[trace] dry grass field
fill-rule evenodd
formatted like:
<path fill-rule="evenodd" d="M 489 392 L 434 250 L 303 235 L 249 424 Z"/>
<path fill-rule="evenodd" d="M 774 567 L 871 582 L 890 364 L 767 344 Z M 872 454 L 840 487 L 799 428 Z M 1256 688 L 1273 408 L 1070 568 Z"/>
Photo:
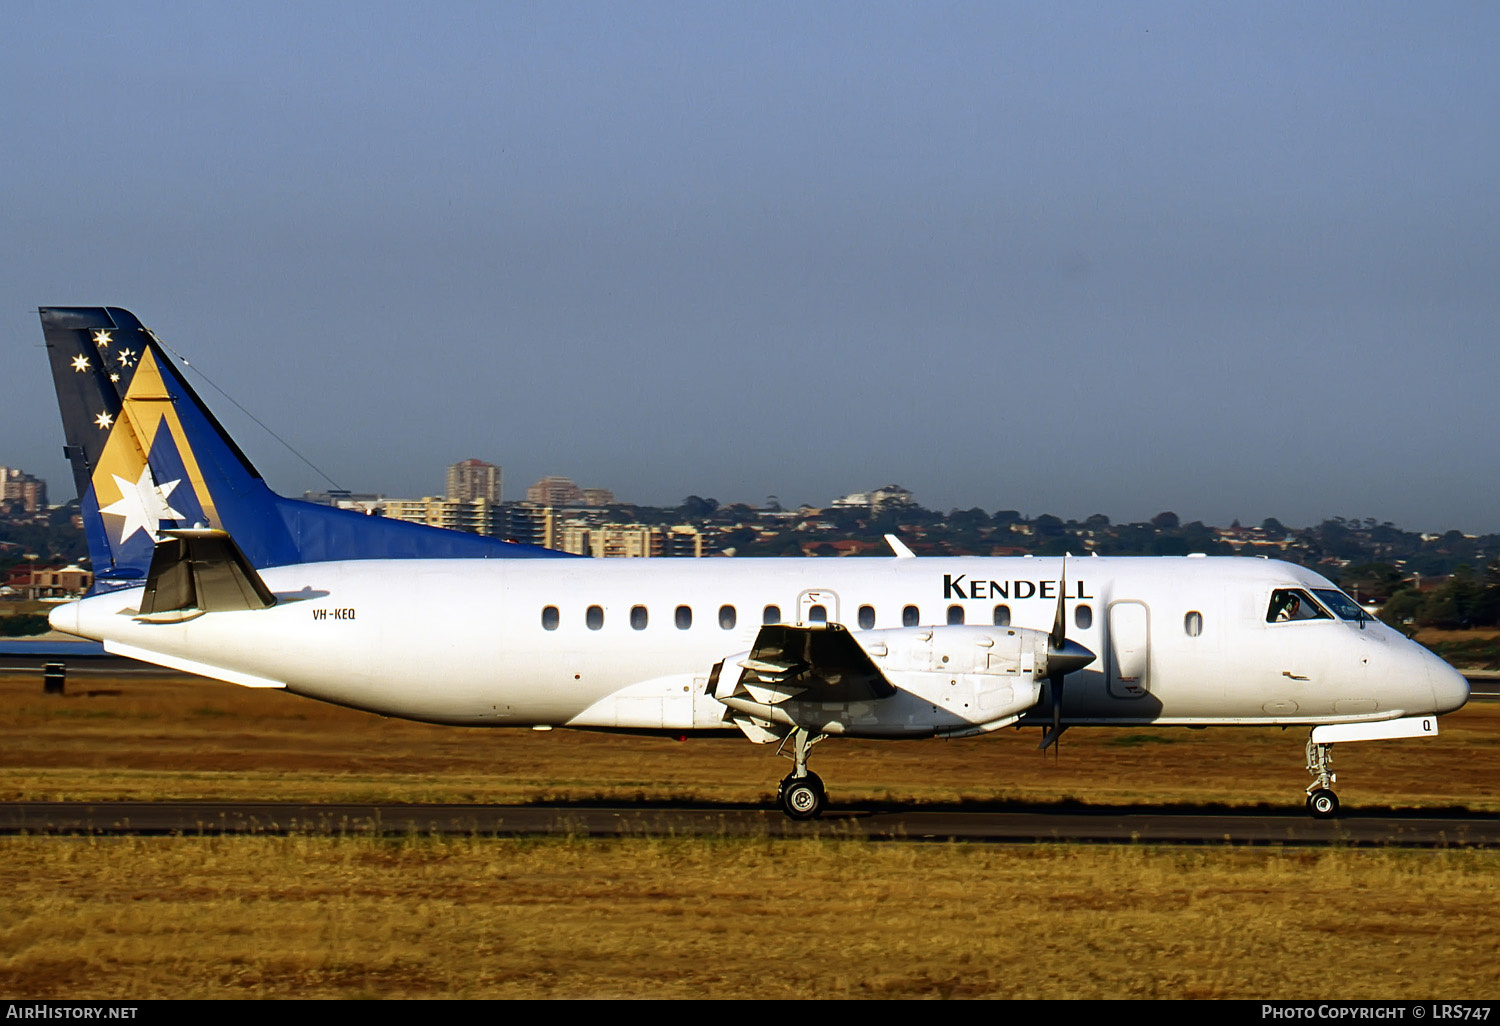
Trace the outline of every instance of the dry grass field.
<path fill-rule="evenodd" d="M 85 840 L 11 839 L 0 843 L 0 995 L 31 998 L 284 997 L 621 997 L 798 998 L 813 997 L 1494 998 L 1496 950 L 1500 950 L 1500 865 L 1487 853 L 871 845 L 836 841 L 486 841 L 242 838 Z"/>
<path fill-rule="evenodd" d="M 849 840 L 620 840 L 263 838 L 0 839 L 0 996 L 28 998 L 277 997 L 1066 997 L 1493 998 L 1500 994 L 1500 854 L 1489 852 L 866 844 Z M 270 693 L 183 678 L 73 677 L 65 697 L 43 697 L 37 678 L 0 679 L 0 796 L 8 800 L 196 798 L 491 801 L 679 800 L 766 804 L 784 765 L 768 750 L 734 739 L 686 742 L 555 732 L 465 730 L 404 723 Z M 1035 752 L 1035 731 L 958 742 L 825 743 L 815 759 L 835 802 L 1215 803 L 1300 808 L 1304 731 L 1164 730 L 1070 731 L 1057 758 Z M 1339 791 L 1347 805 L 1499 810 L 1500 704 L 1471 703 L 1432 740 L 1348 745 L 1338 749 Z"/>

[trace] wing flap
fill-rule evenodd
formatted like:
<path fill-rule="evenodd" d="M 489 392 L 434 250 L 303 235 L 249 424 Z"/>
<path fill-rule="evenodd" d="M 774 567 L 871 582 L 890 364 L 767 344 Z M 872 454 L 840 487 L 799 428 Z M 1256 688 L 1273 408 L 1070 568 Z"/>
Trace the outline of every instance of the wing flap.
<path fill-rule="evenodd" d="M 752 689 L 754 685 L 763 685 L 782 693 L 802 689 L 795 697 L 801 701 L 854 702 L 891 697 L 897 691 L 848 629 L 835 623 L 798 626 L 772 623 L 761 628 L 749 658 L 740 662 L 745 671 L 740 683 Z"/>

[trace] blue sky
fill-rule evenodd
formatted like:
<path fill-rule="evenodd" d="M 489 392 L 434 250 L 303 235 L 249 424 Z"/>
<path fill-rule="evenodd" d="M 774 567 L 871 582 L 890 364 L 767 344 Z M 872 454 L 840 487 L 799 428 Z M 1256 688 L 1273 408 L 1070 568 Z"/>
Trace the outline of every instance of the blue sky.
<path fill-rule="evenodd" d="M 510 498 L 543 474 L 564 474 L 633 502 L 671 504 L 692 493 L 754 503 L 773 493 L 790 506 L 898 481 L 925 504 L 1142 520 L 1164 509 L 1215 523 L 1373 516 L 1419 530 L 1500 531 L 1496 395 L 1500 366 L 1500 6 L 1485 3 L 669 4 L 10 3 L 0 12 L 0 326 L 11 345 L 1 363 L 0 462 L 44 475 L 59 501 L 70 489 L 34 308 L 54 304 L 124 305 L 344 487 L 409 497 L 441 491 L 444 465 L 471 456 L 502 464 Z M 325 482 L 208 388 L 200 388 L 277 490 L 293 494 Z"/>

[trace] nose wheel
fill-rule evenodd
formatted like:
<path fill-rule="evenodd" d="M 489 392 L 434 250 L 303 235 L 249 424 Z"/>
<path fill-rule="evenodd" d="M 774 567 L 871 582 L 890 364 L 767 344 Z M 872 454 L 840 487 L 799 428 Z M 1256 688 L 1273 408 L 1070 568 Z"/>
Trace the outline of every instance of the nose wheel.
<path fill-rule="evenodd" d="M 1339 802 L 1334 792 L 1325 788 L 1316 788 L 1308 795 L 1306 805 L 1309 812 L 1313 817 L 1323 819 L 1333 818 L 1337 813 L 1339 806 Z"/>

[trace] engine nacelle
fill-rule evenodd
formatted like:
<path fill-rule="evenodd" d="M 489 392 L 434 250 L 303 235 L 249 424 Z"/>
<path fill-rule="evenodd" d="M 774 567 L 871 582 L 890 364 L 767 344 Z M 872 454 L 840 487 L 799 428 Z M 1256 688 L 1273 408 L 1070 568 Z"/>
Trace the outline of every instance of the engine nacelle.
<path fill-rule="evenodd" d="M 773 647 L 763 634 L 754 650 L 725 659 L 710 687 L 710 694 L 734 711 L 736 723 L 754 740 L 773 741 L 789 727 L 803 727 L 818 733 L 866 737 L 962 736 L 987 732 L 1012 723 L 1038 703 L 1047 671 L 1048 634 L 1026 628 L 942 626 L 849 632 L 833 624 L 781 629 L 781 640 Z M 836 644 L 788 646 L 784 639 L 818 631 L 842 632 L 845 637 Z"/>

